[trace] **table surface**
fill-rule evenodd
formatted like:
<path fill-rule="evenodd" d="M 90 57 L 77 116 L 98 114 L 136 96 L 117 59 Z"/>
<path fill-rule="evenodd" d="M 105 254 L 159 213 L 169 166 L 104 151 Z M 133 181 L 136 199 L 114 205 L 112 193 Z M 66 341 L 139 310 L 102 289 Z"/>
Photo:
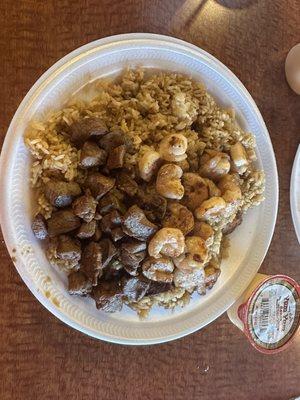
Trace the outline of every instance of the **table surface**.
<path fill-rule="evenodd" d="M 197 45 L 217 57 L 237 75 L 249 90 L 261 111 L 270 133 L 277 159 L 280 184 L 279 213 L 274 238 L 260 271 L 271 274 L 285 273 L 300 281 L 299 261 L 300 251 L 292 224 L 289 203 L 289 189 L 292 164 L 300 136 L 300 98 L 289 89 L 284 77 L 284 61 L 289 49 L 300 40 L 300 0 L 121 0 L 80 0 L 76 1 L 58 0 L 39 1 L 33 0 L 1 0 L 0 5 L 0 72 L 1 92 L 0 143 L 4 140 L 7 127 L 18 105 L 31 86 L 44 71 L 65 54 L 90 41 L 110 35 L 131 32 L 148 32 L 172 35 Z M 133 399 L 230 399 L 283 400 L 300 394 L 300 339 L 286 352 L 273 356 L 264 356 L 252 349 L 240 331 L 230 323 L 225 314 L 207 328 L 175 342 L 149 347 L 128 347 L 104 343 L 87 337 L 63 324 L 42 307 L 29 291 L 18 275 L 1 239 L 0 248 L 1 271 L 0 310 L 0 400 L 17 399 Z"/>

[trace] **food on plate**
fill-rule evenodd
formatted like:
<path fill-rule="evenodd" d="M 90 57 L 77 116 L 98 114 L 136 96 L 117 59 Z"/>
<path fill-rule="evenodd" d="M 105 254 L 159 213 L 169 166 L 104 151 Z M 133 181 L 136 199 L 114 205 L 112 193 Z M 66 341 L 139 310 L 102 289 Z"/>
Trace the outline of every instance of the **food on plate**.
<path fill-rule="evenodd" d="M 106 312 L 119 312 L 125 304 L 137 311 L 141 317 L 145 317 L 153 305 L 169 308 L 186 305 L 194 292 L 203 295 L 215 284 L 220 274 L 224 247 L 228 244 L 226 237 L 242 223 L 243 215 L 249 207 L 257 205 L 263 200 L 264 174 L 255 168 L 255 138 L 249 133 L 243 131 L 236 121 L 233 110 L 221 109 L 202 84 L 179 74 L 136 69 L 126 71 L 113 81 L 100 80 L 93 83 L 97 96 L 89 101 L 71 99 L 65 108 L 53 113 L 43 121 L 33 121 L 25 134 L 25 142 L 33 156 L 32 183 L 36 196 L 36 211 L 32 224 L 33 233 L 44 245 L 49 262 L 68 273 L 68 290 L 71 295 L 88 296 L 94 299 L 97 308 Z"/>

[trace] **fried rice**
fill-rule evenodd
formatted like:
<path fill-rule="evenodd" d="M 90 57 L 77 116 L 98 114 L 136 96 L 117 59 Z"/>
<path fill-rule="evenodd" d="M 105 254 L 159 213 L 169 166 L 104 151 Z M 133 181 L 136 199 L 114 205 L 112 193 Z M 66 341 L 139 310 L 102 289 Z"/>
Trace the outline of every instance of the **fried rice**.
<path fill-rule="evenodd" d="M 245 173 L 239 179 L 242 192 L 242 200 L 238 205 L 238 211 L 243 213 L 250 207 L 258 205 L 264 198 L 264 172 L 255 168 L 255 137 L 241 128 L 236 121 L 234 110 L 221 108 L 207 91 L 203 84 L 187 77 L 176 73 L 147 71 L 142 69 L 128 69 L 115 80 L 100 80 L 93 82 L 96 95 L 91 101 L 73 99 L 61 110 L 54 112 L 42 121 L 33 121 L 26 132 L 24 140 L 33 157 L 31 183 L 37 194 L 37 209 L 46 219 L 50 218 L 53 208 L 46 198 L 42 190 L 43 185 L 56 170 L 62 173 L 67 181 L 79 181 L 83 179 L 83 172 L 78 167 L 81 152 L 73 146 L 68 137 L 68 127 L 74 122 L 86 116 L 100 116 L 109 129 L 121 129 L 130 142 L 130 150 L 126 153 L 125 167 L 129 169 L 134 168 L 142 154 L 149 149 L 157 149 L 158 144 L 163 138 L 171 133 L 181 133 L 188 139 L 187 158 L 191 171 L 199 171 L 199 160 L 205 150 L 209 149 L 228 153 L 232 144 L 239 142 L 244 146 L 250 162 Z M 144 297 L 141 301 L 128 304 L 137 311 L 141 317 L 145 317 L 153 305 L 159 305 L 168 308 L 187 305 L 191 294 L 179 287 L 168 292 Z M 229 245 L 222 232 L 222 228 L 235 214 L 223 217 L 212 224 L 215 233 L 213 243 L 208 247 L 212 257 L 220 258 L 227 252 L 223 249 Z"/>

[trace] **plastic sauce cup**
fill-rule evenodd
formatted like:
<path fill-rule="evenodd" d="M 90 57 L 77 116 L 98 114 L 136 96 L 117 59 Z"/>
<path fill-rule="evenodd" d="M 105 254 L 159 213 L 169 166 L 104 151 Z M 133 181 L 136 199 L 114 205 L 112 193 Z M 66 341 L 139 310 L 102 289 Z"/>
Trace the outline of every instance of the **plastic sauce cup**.
<path fill-rule="evenodd" d="M 252 345 L 259 351 L 265 354 L 270 354 L 277 353 L 285 349 L 289 346 L 299 330 L 300 320 L 300 286 L 296 281 L 289 277 L 284 275 L 278 275 L 270 276 L 261 274 L 257 274 L 247 289 L 239 299 L 231 306 L 227 312 L 230 319 L 240 330 L 242 330 Z"/>

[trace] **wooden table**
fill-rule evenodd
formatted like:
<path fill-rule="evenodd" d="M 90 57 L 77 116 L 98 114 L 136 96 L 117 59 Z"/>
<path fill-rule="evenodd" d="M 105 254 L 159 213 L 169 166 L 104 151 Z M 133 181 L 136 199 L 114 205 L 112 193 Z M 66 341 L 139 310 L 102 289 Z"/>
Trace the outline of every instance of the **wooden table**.
<path fill-rule="evenodd" d="M 300 137 L 300 99 L 287 86 L 284 75 L 284 61 L 288 50 L 300 40 L 300 0 L 118 0 L 80 0 L 76 1 L 58 0 L 1 0 L 0 8 L 1 145 L 10 121 L 18 105 L 31 86 L 44 71 L 65 54 L 90 41 L 109 35 L 130 32 L 151 32 L 172 35 L 193 43 L 208 51 L 228 66 L 241 80 L 249 90 L 261 111 L 269 129 L 277 159 L 280 183 L 279 214 L 273 241 L 260 271 L 271 274 L 285 273 L 300 281 L 300 249 L 293 229 L 289 205 L 289 186 L 292 163 Z M 20 279 L 6 251 L 5 244 L 1 240 L 0 341 L 0 400 L 52 399 L 88 400 L 145 399 L 228 399 L 283 400 L 300 394 L 300 338 L 287 352 L 274 356 L 263 356 L 250 347 L 241 332 L 230 323 L 225 315 L 203 330 L 175 342 L 149 347 L 128 347 L 110 344 L 91 339 L 61 323 L 38 303 Z"/>

